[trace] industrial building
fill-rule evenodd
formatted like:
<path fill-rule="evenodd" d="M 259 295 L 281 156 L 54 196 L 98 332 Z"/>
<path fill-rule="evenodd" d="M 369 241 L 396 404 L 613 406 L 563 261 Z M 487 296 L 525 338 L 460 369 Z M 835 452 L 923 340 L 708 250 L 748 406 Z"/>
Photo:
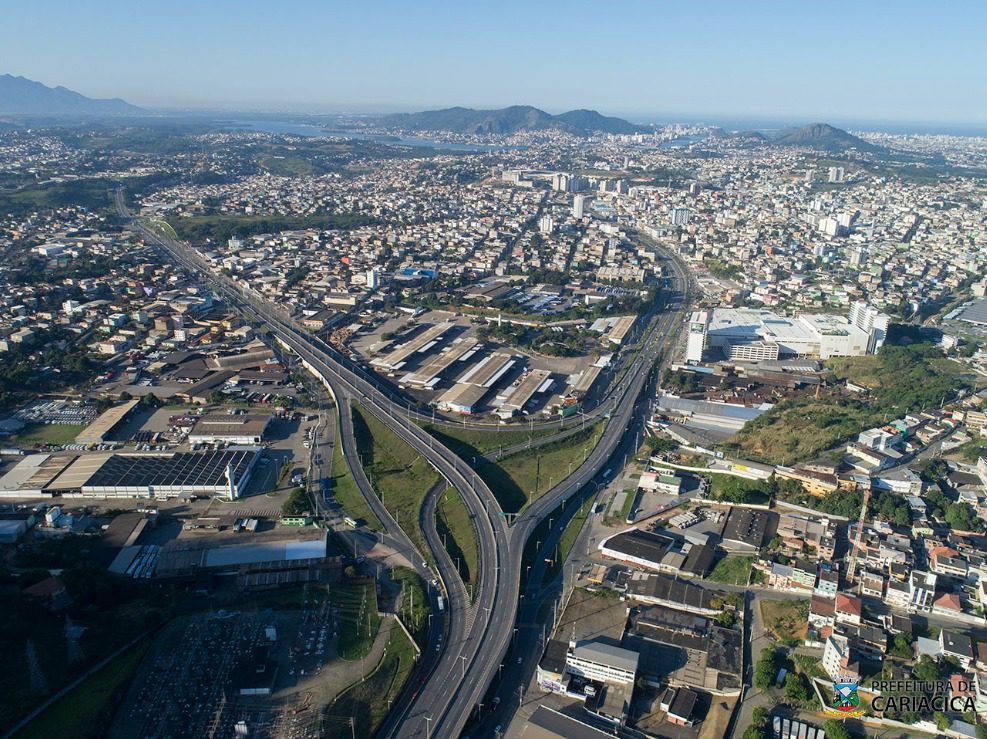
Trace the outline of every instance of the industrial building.
<path fill-rule="evenodd" d="M 504 392 L 497 397 L 503 399 L 496 413 L 502 418 L 507 419 L 519 414 L 536 394 L 542 394 L 549 391 L 555 383 L 551 378 L 551 373 L 545 370 L 532 370 L 521 377 Z"/>
<path fill-rule="evenodd" d="M 740 430 L 746 423 L 755 419 L 772 408 L 773 404 L 763 403 L 755 408 L 736 404 L 681 398 L 670 395 L 659 395 L 657 404 L 659 411 L 666 415 L 683 419 L 688 425 L 709 430 L 732 434 Z"/>
<path fill-rule="evenodd" d="M 452 321 L 433 325 L 405 343 L 401 344 L 384 356 L 373 359 L 370 363 L 373 366 L 388 372 L 394 372 L 400 369 L 417 353 L 426 353 L 436 346 L 444 335 L 458 324 Z"/>
<path fill-rule="evenodd" d="M 506 373 L 516 364 L 516 359 L 507 353 L 498 352 L 483 358 L 456 380 L 456 384 L 438 397 L 435 402 L 439 409 L 468 415 L 475 413 L 480 407 L 481 402 Z"/>
<path fill-rule="evenodd" d="M 590 327 L 590 330 L 601 334 L 601 341 L 620 346 L 634 325 L 637 317 L 632 315 L 627 316 L 616 316 L 600 318 L 593 322 Z"/>
<path fill-rule="evenodd" d="M 75 442 L 81 444 L 99 444 L 106 441 L 111 433 L 119 424 L 125 420 L 139 403 L 139 399 L 133 399 L 107 410 L 75 437 Z"/>
<path fill-rule="evenodd" d="M 198 418 L 188 436 L 188 441 L 192 444 L 206 443 L 211 444 L 221 442 L 244 445 L 260 444 L 273 418 L 272 414 L 251 414 L 209 413 Z"/>
<path fill-rule="evenodd" d="M 704 577 L 711 570 L 716 551 L 708 545 L 686 540 L 680 541 L 664 534 L 634 528 L 604 539 L 600 544 L 599 548 L 603 556 L 652 570 L 687 576 Z"/>
<path fill-rule="evenodd" d="M 156 454 L 108 453 L 74 456 L 30 455 L 22 460 L 0 480 L 0 496 L 21 498 L 51 496 L 57 494 L 69 497 L 114 498 L 171 498 L 186 495 L 208 495 L 239 498 L 248 483 L 259 456 L 259 447 L 230 447 L 224 451 Z"/>
<path fill-rule="evenodd" d="M 469 361 L 480 348 L 477 339 L 470 337 L 454 340 L 450 346 L 417 370 L 404 375 L 400 380 L 399 385 L 432 390 L 447 370 L 455 364 Z"/>

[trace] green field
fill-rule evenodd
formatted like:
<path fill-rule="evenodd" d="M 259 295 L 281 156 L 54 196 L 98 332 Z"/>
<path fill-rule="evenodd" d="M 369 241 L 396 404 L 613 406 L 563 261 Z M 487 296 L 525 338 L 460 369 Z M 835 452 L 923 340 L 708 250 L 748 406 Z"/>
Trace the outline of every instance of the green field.
<path fill-rule="evenodd" d="M 458 491 L 448 486 L 440 497 L 436 506 L 438 534 L 443 538 L 446 549 L 453 561 L 458 563 L 459 573 L 469 592 L 474 585 L 478 572 L 478 548 L 475 531 L 468 511 Z"/>
<path fill-rule="evenodd" d="M 425 588 L 425 583 L 415 571 L 405 567 L 395 567 L 391 574 L 393 580 L 401 586 L 403 593 L 400 607 L 398 611 L 406 625 L 420 647 L 424 648 L 426 642 L 430 609 L 430 605 Z"/>
<path fill-rule="evenodd" d="M 707 577 L 709 581 L 726 584 L 744 585 L 748 583 L 753 562 L 753 557 L 747 557 L 727 556 L 719 561 Z"/>
<path fill-rule="evenodd" d="M 115 704 L 122 695 L 137 669 L 150 642 L 144 639 L 119 655 L 85 681 L 58 700 L 15 735 L 19 739 L 50 739 L 54 737 L 71 737 L 80 739 L 102 736 L 103 730 L 111 719 Z"/>
<path fill-rule="evenodd" d="M 401 629 L 396 626 L 391 629 L 384 656 L 376 669 L 364 682 L 358 683 L 340 696 L 326 708 L 321 735 L 333 739 L 349 739 L 353 736 L 370 738 L 377 731 L 390 709 L 392 703 L 398 696 L 414 665 L 415 653 L 413 646 Z"/>
<path fill-rule="evenodd" d="M 446 425 L 423 424 L 423 428 L 450 449 L 469 462 L 472 457 L 530 441 L 536 441 L 541 438 L 558 432 L 560 428 L 534 430 L 530 431 L 521 426 L 498 426 L 488 429 L 463 428 Z M 567 429 L 576 421 L 570 421 Z"/>
<path fill-rule="evenodd" d="M 75 437 L 85 429 L 86 425 L 68 424 L 47 424 L 33 423 L 27 425 L 23 430 L 11 438 L 12 443 L 21 446 L 32 446 L 36 444 L 54 444 L 52 445 L 75 443 Z"/>
<path fill-rule="evenodd" d="M 493 463 L 480 464 L 477 471 L 492 490 L 503 510 L 507 512 L 518 512 L 560 482 L 569 474 L 570 466 L 573 471 L 586 459 L 602 432 L 605 421 L 600 421 L 571 436 L 539 447 L 521 451 Z"/>
<path fill-rule="evenodd" d="M 378 613 L 376 595 L 376 585 L 372 582 L 367 583 L 347 584 L 330 586 L 329 597 L 337 612 L 340 625 L 338 645 L 338 656 L 345 660 L 357 660 L 369 653 L 380 626 L 380 617 Z"/>
<path fill-rule="evenodd" d="M 369 528 L 379 531 L 383 528 L 379 520 L 365 499 L 353 477 L 343 453 L 342 445 L 338 442 L 341 434 L 337 433 L 333 448 L 331 467 L 331 493 L 346 513 Z"/>
<path fill-rule="evenodd" d="M 583 501 L 578 510 L 567 524 L 561 535 L 558 547 L 558 555 L 551 565 L 546 568 L 543 578 L 543 582 L 550 582 L 558 573 L 562 565 L 566 560 L 592 509 L 592 504 L 588 501 Z"/>
<path fill-rule="evenodd" d="M 384 505 L 423 555 L 427 557 L 429 552 L 419 525 L 419 515 L 426 493 L 442 479 L 429 463 L 383 424 L 355 404 L 353 408 L 353 420 L 354 432 L 361 460 L 373 487 L 380 497 Z"/>

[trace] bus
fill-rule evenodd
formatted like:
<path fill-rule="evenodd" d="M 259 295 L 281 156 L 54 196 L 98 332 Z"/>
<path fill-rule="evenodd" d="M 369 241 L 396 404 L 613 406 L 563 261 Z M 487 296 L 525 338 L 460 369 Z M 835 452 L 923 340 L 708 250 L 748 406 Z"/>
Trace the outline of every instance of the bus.
<path fill-rule="evenodd" d="M 443 612 L 445 608 L 444 598 L 440 595 L 437 599 L 438 608 L 439 612 Z"/>
<path fill-rule="evenodd" d="M 358 524 L 356 520 L 349 516 L 345 516 L 343 520 L 345 524 L 353 528 L 357 528 Z"/>

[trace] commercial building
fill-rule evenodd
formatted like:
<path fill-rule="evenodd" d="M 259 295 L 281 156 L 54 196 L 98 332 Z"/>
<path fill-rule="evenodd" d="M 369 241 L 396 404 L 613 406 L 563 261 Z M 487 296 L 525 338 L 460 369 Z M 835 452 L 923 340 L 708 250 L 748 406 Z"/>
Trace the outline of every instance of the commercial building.
<path fill-rule="evenodd" d="M 390 372 L 399 370 L 417 353 L 426 353 L 436 346 L 445 334 L 457 325 L 453 321 L 432 325 L 411 339 L 399 345 L 386 355 L 371 360 L 371 365 Z"/>
<path fill-rule="evenodd" d="M 723 308 L 713 310 L 706 334 L 706 350 L 717 350 L 718 355 L 735 361 L 771 361 L 786 357 L 815 357 L 825 359 L 836 356 L 859 356 L 867 353 L 870 334 L 841 317 L 827 314 L 804 314 L 794 318 L 782 317 L 767 309 Z"/>
<path fill-rule="evenodd" d="M 209 413 L 197 419 L 188 436 L 188 441 L 193 444 L 221 442 L 240 445 L 260 444 L 273 418 L 272 414 L 247 414 Z"/>
<path fill-rule="evenodd" d="M 614 683 L 626 685 L 633 685 L 636 676 L 639 657 L 637 653 L 632 651 L 601 642 L 583 642 L 579 644 L 570 641 L 566 659 L 566 668 L 569 673 L 585 679 L 603 683 Z"/>
<path fill-rule="evenodd" d="M 686 360 L 691 363 L 701 363 L 706 346 L 709 323 L 709 311 L 695 311 L 690 318 L 686 354 Z"/>
<path fill-rule="evenodd" d="M 890 317 L 863 301 L 856 301 L 851 306 L 849 316 L 849 323 L 869 333 L 867 353 L 875 354 L 885 342 L 890 322 Z"/>

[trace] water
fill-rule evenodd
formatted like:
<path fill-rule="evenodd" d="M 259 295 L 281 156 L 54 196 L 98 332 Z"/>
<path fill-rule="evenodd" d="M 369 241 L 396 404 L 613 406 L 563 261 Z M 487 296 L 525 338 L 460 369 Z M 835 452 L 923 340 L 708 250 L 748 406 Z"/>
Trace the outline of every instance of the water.
<path fill-rule="evenodd" d="M 431 139 L 408 137 L 394 137 L 378 134 L 332 130 L 309 124 L 275 120 L 233 120 L 227 122 L 226 128 L 263 132 L 272 134 L 316 137 L 320 136 L 372 141 L 388 145 L 443 149 L 460 151 L 483 152 L 509 148 L 504 146 L 439 142 Z"/>

